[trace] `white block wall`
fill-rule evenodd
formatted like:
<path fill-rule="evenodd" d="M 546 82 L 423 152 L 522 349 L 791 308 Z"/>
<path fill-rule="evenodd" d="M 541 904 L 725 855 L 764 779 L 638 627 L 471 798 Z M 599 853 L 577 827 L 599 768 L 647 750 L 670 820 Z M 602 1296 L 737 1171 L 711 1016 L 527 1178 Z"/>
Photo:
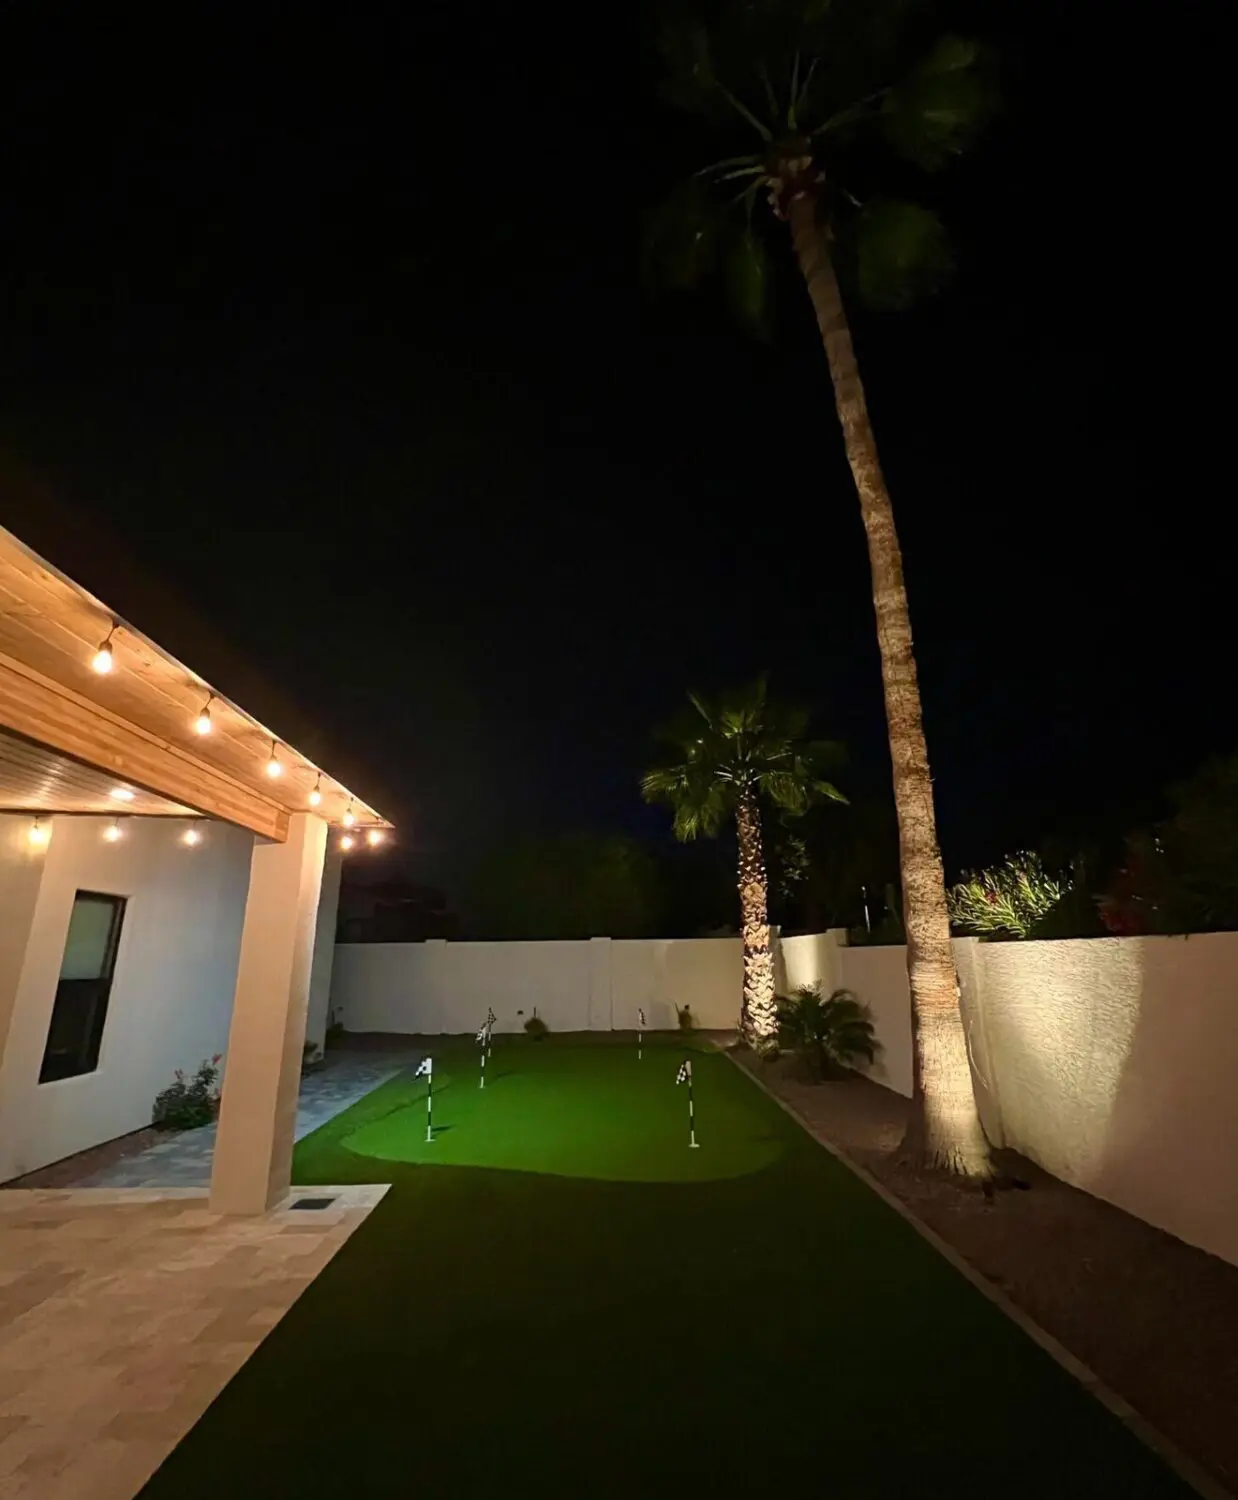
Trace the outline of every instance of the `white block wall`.
<path fill-rule="evenodd" d="M 601 940 L 479 943 L 435 941 L 403 944 L 341 944 L 336 948 L 331 1003 L 348 1031 L 436 1034 L 475 1031 L 493 1007 L 500 1031 L 519 1030 L 535 1009 L 554 1031 L 634 1029 L 642 1006 L 650 1029 L 672 1029 L 676 1024 L 675 1005 L 689 1005 L 698 1027 L 723 1029 L 736 1025 L 742 991 L 742 948 L 738 939 L 666 940 Z"/>

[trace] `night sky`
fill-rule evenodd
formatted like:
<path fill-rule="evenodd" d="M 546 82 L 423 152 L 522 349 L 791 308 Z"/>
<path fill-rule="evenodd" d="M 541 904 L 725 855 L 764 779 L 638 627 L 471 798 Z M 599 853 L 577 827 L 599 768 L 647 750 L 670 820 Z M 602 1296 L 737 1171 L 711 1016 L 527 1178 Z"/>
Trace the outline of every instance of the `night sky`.
<path fill-rule="evenodd" d="M 636 795 L 651 730 L 691 685 L 718 686 L 770 667 L 776 688 L 815 706 L 821 727 L 851 743 L 857 786 L 889 776 L 862 531 L 807 301 L 767 348 L 742 336 L 714 303 L 652 299 L 639 271 L 643 213 L 671 166 L 637 11 L 614 7 L 600 23 L 575 9 L 429 4 L 304 12 L 305 7 L 0 6 L 0 437 L 181 591 L 370 768 L 361 791 L 398 819 L 414 872 L 450 880 L 486 842 L 509 831 L 588 825 L 654 833 L 665 821 Z M 909 314 L 853 320 L 902 535 L 947 863 L 954 869 L 1058 832 L 1111 830 L 1154 813 L 1164 781 L 1237 742 L 1229 466 L 1216 331 L 1227 243 L 1204 161 L 1221 109 L 1213 12 L 1181 6 L 1172 35 L 1131 33 L 1129 6 L 1027 2 L 981 7 L 984 33 L 1002 55 L 1006 108 L 982 150 L 929 188 L 953 229 L 961 272 L 952 290 Z"/>

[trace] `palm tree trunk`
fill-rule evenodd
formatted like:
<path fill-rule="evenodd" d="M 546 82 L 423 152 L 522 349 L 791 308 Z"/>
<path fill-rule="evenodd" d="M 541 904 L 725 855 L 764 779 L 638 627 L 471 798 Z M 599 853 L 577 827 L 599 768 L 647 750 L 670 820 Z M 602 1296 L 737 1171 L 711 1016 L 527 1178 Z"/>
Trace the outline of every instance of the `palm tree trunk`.
<path fill-rule="evenodd" d="M 796 255 L 813 304 L 825 347 L 848 458 L 859 497 L 869 553 L 897 811 L 913 1029 L 914 1081 L 913 1112 L 902 1150 L 919 1163 L 969 1176 L 990 1175 L 989 1153 L 975 1101 L 949 928 L 943 868 L 936 830 L 933 797 L 899 543 L 846 316 L 825 236 L 818 224 L 814 195 L 807 192 L 791 200 L 788 213 Z"/>
<path fill-rule="evenodd" d="M 774 969 L 768 918 L 768 881 L 763 847 L 759 809 L 755 801 L 741 797 L 736 808 L 738 843 L 738 887 L 741 907 L 744 975 L 743 1004 L 741 1023 L 746 1040 L 757 1050 L 766 1050 L 774 1045 L 777 1029 Z"/>

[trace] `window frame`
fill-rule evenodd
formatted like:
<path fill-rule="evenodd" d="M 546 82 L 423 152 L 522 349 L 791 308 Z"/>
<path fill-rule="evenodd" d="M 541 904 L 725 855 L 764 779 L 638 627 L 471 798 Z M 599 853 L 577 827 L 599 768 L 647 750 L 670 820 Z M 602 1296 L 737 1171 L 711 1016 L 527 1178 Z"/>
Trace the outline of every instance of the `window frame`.
<path fill-rule="evenodd" d="M 96 979 L 68 980 L 59 977 L 48 1024 L 38 1081 L 40 1085 L 86 1076 L 97 1072 L 114 980 L 116 963 L 129 897 L 113 893 L 79 889 L 74 891 L 69 924 L 65 930 L 60 962 L 63 969 L 73 915 L 79 902 L 95 902 L 110 906 L 112 914 L 100 975 Z M 80 1038 L 66 1068 L 63 1052 L 51 1053 L 51 1048 L 59 1012 L 62 1020 L 71 1009 L 85 1011 Z"/>

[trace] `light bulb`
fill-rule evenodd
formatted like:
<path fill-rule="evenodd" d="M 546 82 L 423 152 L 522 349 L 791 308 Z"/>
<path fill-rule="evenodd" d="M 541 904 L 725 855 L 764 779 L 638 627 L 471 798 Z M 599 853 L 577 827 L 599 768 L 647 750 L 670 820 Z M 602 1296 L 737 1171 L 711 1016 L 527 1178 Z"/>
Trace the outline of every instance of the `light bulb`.
<path fill-rule="evenodd" d="M 283 773 L 283 767 L 277 757 L 277 745 L 273 739 L 270 756 L 266 766 L 266 773 L 268 777 L 274 779 L 280 777 Z"/>
<path fill-rule="evenodd" d="M 114 819 L 104 830 L 102 835 L 104 840 L 110 843 L 118 842 L 122 837 L 122 831 L 118 821 Z"/>
<path fill-rule="evenodd" d="M 50 829 L 40 818 L 36 818 L 29 829 L 28 838 L 31 845 L 38 847 L 45 847 L 50 841 Z"/>
<path fill-rule="evenodd" d="M 338 846 L 341 850 L 346 851 L 350 850 L 354 847 L 355 841 L 353 837 L 349 834 L 343 834 L 339 840 Z"/>
<path fill-rule="evenodd" d="M 315 807 L 319 806 L 322 802 L 321 781 L 320 773 L 313 788 L 308 795 L 308 802 L 310 806 Z"/>
<path fill-rule="evenodd" d="M 92 670 L 99 675 L 105 675 L 113 671 L 114 659 L 109 637 L 100 646 L 92 660 Z"/>
<path fill-rule="evenodd" d="M 131 789 L 123 787 L 114 787 L 109 794 L 113 799 L 120 801 L 129 802 L 134 800 L 135 794 Z"/>
<path fill-rule="evenodd" d="M 181 842 L 190 847 L 195 846 L 201 842 L 202 835 L 198 829 L 191 827 L 184 831 L 181 838 Z"/>
<path fill-rule="evenodd" d="M 368 844 L 373 847 L 380 845 L 385 840 L 385 835 L 382 829 L 372 829 L 368 831 L 366 836 Z"/>
<path fill-rule="evenodd" d="M 351 801 L 341 820 L 344 827 L 351 828 L 356 822 L 355 814 L 353 811 Z"/>
<path fill-rule="evenodd" d="M 194 730 L 197 735 L 202 736 L 210 735 L 212 729 L 210 707 L 214 695 L 210 695 L 194 722 Z"/>

